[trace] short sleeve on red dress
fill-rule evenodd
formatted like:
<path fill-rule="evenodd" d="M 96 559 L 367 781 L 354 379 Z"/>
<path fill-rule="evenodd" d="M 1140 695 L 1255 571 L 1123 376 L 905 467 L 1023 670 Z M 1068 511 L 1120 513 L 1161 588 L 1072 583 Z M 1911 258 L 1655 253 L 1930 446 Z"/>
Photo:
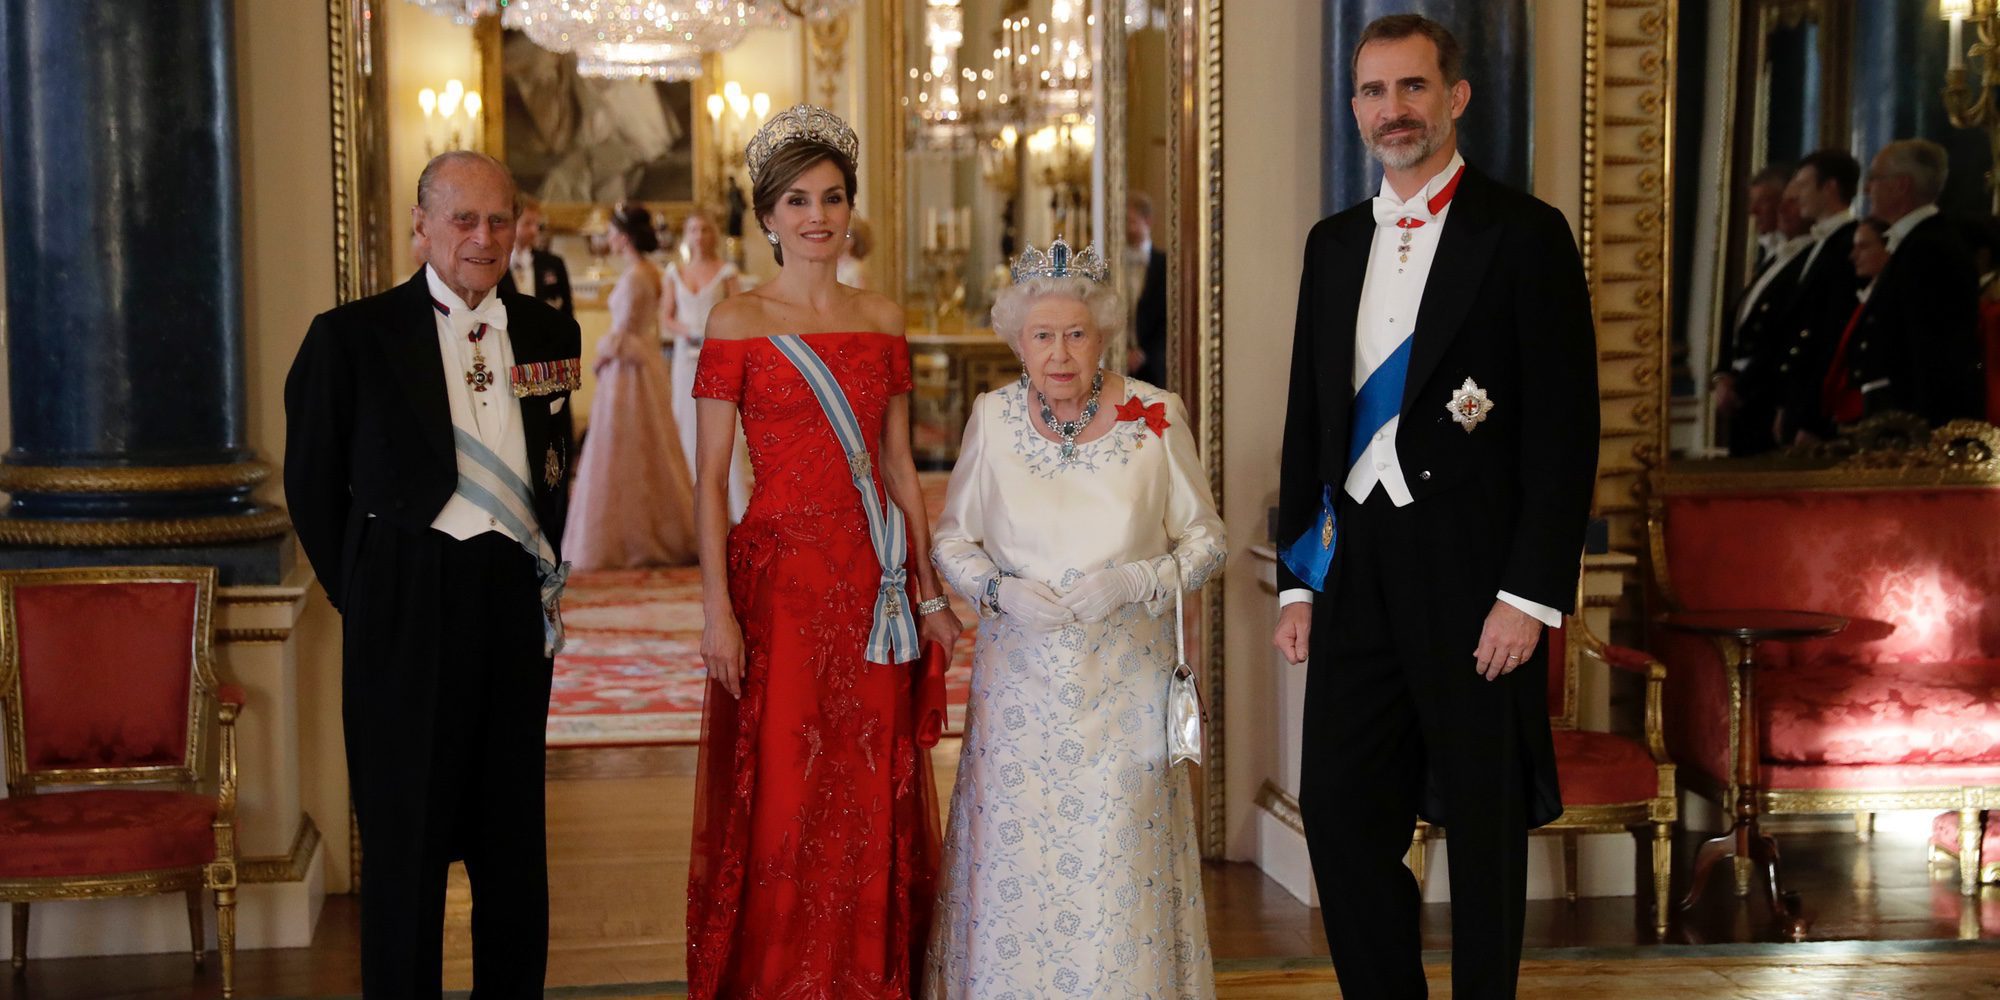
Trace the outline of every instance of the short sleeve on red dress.
<path fill-rule="evenodd" d="M 912 370 L 909 346 L 905 338 L 895 337 L 890 348 L 890 371 L 886 393 L 891 396 L 911 392 L 913 388 Z"/>
<path fill-rule="evenodd" d="M 742 396 L 748 341 L 708 339 L 702 346 L 691 394 L 697 398 L 709 398 L 739 403 Z"/>

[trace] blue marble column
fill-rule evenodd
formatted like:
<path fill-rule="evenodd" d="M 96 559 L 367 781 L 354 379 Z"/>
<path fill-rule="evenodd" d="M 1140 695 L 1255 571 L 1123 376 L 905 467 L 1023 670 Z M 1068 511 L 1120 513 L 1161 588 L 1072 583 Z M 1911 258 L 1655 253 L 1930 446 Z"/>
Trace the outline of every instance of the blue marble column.
<path fill-rule="evenodd" d="M 0 216 L 4 221 L 12 446 L 0 464 L 0 488 L 11 494 L 0 542 L 35 553 L 86 550 L 42 561 L 123 561 L 117 553 L 199 555 L 200 547 L 284 534 L 283 512 L 259 505 L 251 493 L 269 470 L 256 462 L 246 444 L 239 193 L 231 0 L 0 0 Z"/>
<path fill-rule="evenodd" d="M 1471 101 L 1459 124 L 1459 144 L 1467 162 L 1513 188 L 1530 190 L 1532 123 L 1531 11 L 1528 0 L 1321 0 L 1324 4 L 1322 212 L 1331 214 L 1377 194 L 1382 173 L 1361 142 L 1350 105 L 1353 94 L 1351 58 L 1355 44 L 1368 23 L 1381 16 L 1398 13 L 1420 13 L 1448 27 L 1464 50 L 1463 76 L 1472 84 Z"/>

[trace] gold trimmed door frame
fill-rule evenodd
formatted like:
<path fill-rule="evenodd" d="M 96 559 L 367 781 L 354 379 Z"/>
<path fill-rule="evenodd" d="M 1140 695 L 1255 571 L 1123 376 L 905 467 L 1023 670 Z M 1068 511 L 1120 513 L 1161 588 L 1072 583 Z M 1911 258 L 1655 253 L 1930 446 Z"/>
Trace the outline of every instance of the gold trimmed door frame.
<path fill-rule="evenodd" d="M 1601 423 L 1599 467 L 1593 512 L 1609 520 L 1611 548 L 1650 561 L 1645 514 L 1648 500 L 1659 492 L 1668 452 L 1669 358 L 1671 339 L 1672 160 L 1677 13 L 1671 0 L 1591 0 L 1585 12 L 1584 46 L 1582 247 L 1598 337 Z"/>

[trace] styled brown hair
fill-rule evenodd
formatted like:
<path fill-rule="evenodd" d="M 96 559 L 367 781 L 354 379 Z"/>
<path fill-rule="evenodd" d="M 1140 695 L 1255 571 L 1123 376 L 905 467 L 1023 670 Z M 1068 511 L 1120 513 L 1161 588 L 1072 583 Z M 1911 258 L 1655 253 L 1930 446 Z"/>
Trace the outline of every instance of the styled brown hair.
<path fill-rule="evenodd" d="M 1418 14 L 1396 14 L 1378 18 L 1365 27 L 1353 50 L 1350 62 L 1351 83 L 1358 85 L 1358 55 L 1364 47 L 1377 41 L 1393 41 L 1415 36 L 1422 36 L 1432 41 L 1436 50 L 1443 83 L 1448 87 L 1462 79 L 1463 50 L 1459 42 L 1444 25 Z"/>
<path fill-rule="evenodd" d="M 752 193 L 752 208 L 761 230 L 770 233 L 764 219 L 775 211 L 778 201 L 800 175 L 823 161 L 831 161 L 841 173 L 846 194 L 851 206 L 858 186 L 854 162 L 832 145 L 809 140 L 791 143 L 778 149 L 766 160 Z M 782 266 L 782 248 L 773 243 L 774 260 Z"/>
<path fill-rule="evenodd" d="M 651 253 L 659 248 L 659 241 L 654 226 L 652 214 L 643 204 L 627 202 L 618 204 L 614 209 L 611 219 L 612 225 L 629 239 L 635 250 L 641 254 Z"/>

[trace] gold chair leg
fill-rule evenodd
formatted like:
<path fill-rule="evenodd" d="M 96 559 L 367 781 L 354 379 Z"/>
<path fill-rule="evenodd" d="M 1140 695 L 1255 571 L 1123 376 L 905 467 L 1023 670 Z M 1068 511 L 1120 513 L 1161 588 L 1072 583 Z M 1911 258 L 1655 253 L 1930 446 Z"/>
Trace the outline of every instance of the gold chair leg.
<path fill-rule="evenodd" d="M 1426 857 L 1427 826 L 1420 822 L 1414 828 L 1411 845 L 1407 857 L 1407 862 L 1416 878 L 1420 899 L 1422 898 L 1427 874 Z"/>
<path fill-rule="evenodd" d="M 236 891 L 233 887 L 215 890 L 219 950 L 222 967 L 222 997 L 227 1000 L 234 997 L 235 949 L 236 924 L 235 903 Z"/>
<path fill-rule="evenodd" d="M 191 941 L 191 948 L 193 960 L 197 969 L 202 968 L 205 963 L 205 954 L 202 911 L 203 891 L 197 888 L 186 890 L 185 894 Z"/>
<path fill-rule="evenodd" d="M 1579 868 L 1578 851 L 1578 834 L 1574 831 L 1565 831 L 1561 835 L 1566 898 L 1569 903 L 1574 904 L 1578 897 Z"/>
<path fill-rule="evenodd" d="M 12 905 L 12 937 L 13 941 L 12 966 L 17 974 L 24 974 L 27 959 L 29 916 L 29 903 L 15 901 Z"/>
<path fill-rule="evenodd" d="M 1976 895 L 1978 891 L 1981 845 L 1983 837 L 1982 811 L 1972 808 L 1962 808 L 1960 812 L 1960 845 L 1958 861 L 1961 879 L 1961 895 L 1969 897 Z"/>
<path fill-rule="evenodd" d="M 1859 842 L 1866 843 L 1870 842 L 1875 829 L 1875 814 L 1871 812 L 1856 812 L 1854 816 L 1854 821 L 1856 837 Z"/>
<path fill-rule="evenodd" d="M 1654 902 L 1654 927 L 1657 939 L 1664 941 L 1666 936 L 1671 888 L 1671 849 L 1672 823 L 1655 823 L 1651 858 L 1655 893 Z"/>

